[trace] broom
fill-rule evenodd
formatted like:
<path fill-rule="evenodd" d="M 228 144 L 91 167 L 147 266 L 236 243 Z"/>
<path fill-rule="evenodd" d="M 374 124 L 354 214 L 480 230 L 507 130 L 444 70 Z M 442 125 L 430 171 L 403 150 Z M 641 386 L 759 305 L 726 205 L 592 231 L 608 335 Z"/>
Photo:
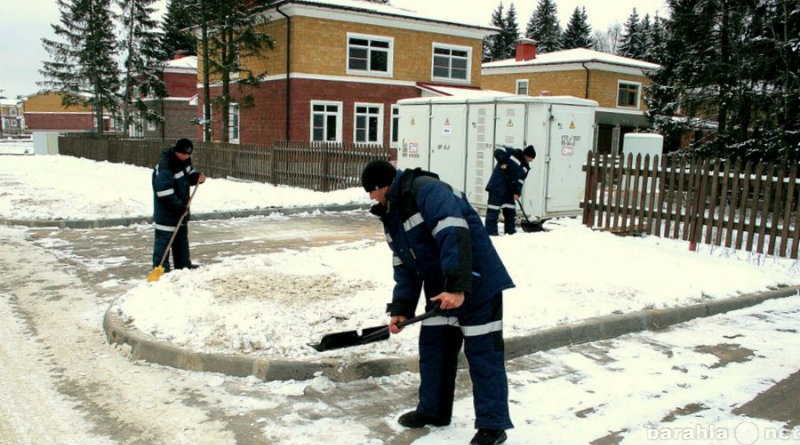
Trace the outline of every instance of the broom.
<path fill-rule="evenodd" d="M 155 266 L 147 278 L 147 282 L 157 281 L 165 272 L 163 265 L 170 252 L 171 247 L 181 225 L 184 219 L 189 214 L 189 207 L 200 184 L 198 183 L 195 187 L 189 199 L 186 209 L 181 216 L 177 224 L 176 229 L 173 233 L 158 266 Z"/>

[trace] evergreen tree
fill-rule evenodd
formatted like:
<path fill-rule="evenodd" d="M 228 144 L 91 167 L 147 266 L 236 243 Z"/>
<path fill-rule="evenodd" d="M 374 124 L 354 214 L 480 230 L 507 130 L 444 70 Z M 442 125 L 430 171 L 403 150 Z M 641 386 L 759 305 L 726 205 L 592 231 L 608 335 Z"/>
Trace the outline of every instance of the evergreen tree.
<path fill-rule="evenodd" d="M 196 9 L 194 4 L 197 0 L 168 0 L 167 7 L 162 23 L 162 29 L 161 44 L 163 53 L 162 60 L 166 61 L 171 60 L 180 55 L 196 55 L 197 51 L 197 41 L 190 29 L 194 26 L 198 25 L 199 21 L 195 13 Z"/>
<path fill-rule="evenodd" d="M 644 29 L 644 25 L 640 19 L 635 7 L 623 26 L 624 28 L 618 54 L 619 55 L 636 59 L 643 59 L 646 53 L 647 35 Z"/>
<path fill-rule="evenodd" d="M 795 0 L 767 0 L 760 2 L 735 4 L 727 0 L 670 0 L 671 18 L 667 21 L 662 67 L 653 74 L 651 86 L 648 90 L 650 115 L 662 132 L 671 135 L 684 131 L 713 129 L 714 137 L 695 140 L 691 148 L 695 153 L 705 156 L 718 156 L 757 161 L 777 161 L 791 164 L 800 161 L 800 86 L 797 74 L 800 70 L 800 50 L 798 46 L 800 31 L 800 11 Z M 672 119 L 680 112 L 682 119 Z"/>
<path fill-rule="evenodd" d="M 557 16 L 557 9 L 554 0 L 539 0 L 536 8 L 533 12 L 528 22 L 526 29 L 525 36 L 533 39 L 537 41 L 537 52 L 544 53 L 558 51 L 563 47 L 561 42 L 562 32 Z"/>
<path fill-rule="evenodd" d="M 506 49 L 507 58 L 514 58 L 516 55 L 516 46 L 518 39 L 519 41 L 520 34 L 516 10 L 513 2 L 511 3 L 504 20 L 504 30 L 502 34 Z"/>
<path fill-rule="evenodd" d="M 516 10 L 513 3 L 509 6 L 508 11 L 504 14 L 504 9 L 502 1 L 492 14 L 491 24 L 501 30 L 497 35 L 490 36 L 484 39 L 484 62 L 507 59 L 515 56 L 516 48 L 516 43 L 519 37 L 519 27 L 517 21 Z"/>
<path fill-rule="evenodd" d="M 270 4 L 271 0 L 250 0 L 246 2 L 232 2 L 228 0 L 195 0 L 200 12 L 202 33 L 201 44 L 203 51 L 204 86 L 206 93 L 204 120 L 206 137 L 210 140 L 209 109 L 209 96 L 210 76 L 219 77 L 221 85 L 221 94 L 213 100 L 219 111 L 222 133 L 220 138 L 222 142 L 229 142 L 229 119 L 230 105 L 235 100 L 231 90 L 232 83 L 238 85 L 240 93 L 236 99 L 241 107 L 252 106 L 253 94 L 244 94 L 246 86 L 257 87 L 261 76 L 266 73 L 254 73 L 250 67 L 246 65 L 247 61 L 260 56 L 265 52 L 273 48 L 274 43 L 270 36 L 263 32 L 268 19 L 260 13 Z"/>
<path fill-rule="evenodd" d="M 60 13 L 59 23 L 51 25 L 57 39 L 42 38 L 43 45 L 50 55 L 50 60 L 43 62 L 43 67 L 39 72 L 46 78 L 39 85 L 62 94 L 62 105 L 67 106 L 81 105 L 93 107 L 96 130 L 99 134 L 104 132 L 104 111 L 114 113 L 118 109 L 117 94 L 119 87 L 119 68 L 115 58 L 117 51 L 109 0 L 56 0 Z"/>
<path fill-rule="evenodd" d="M 156 32 L 157 22 L 152 18 L 155 11 L 153 5 L 156 0 L 118 0 L 118 5 L 122 11 L 120 15 L 124 38 L 120 43 L 126 52 L 123 97 L 123 121 L 126 127 L 133 125 L 141 125 L 141 120 L 137 120 L 133 110 L 145 121 L 156 122 L 163 122 L 163 118 L 156 109 L 151 108 L 143 101 L 143 97 L 160 99 L 166 96 L 167 92 L 160 75 L 163 71 L 163 66 L 158 36 Z"/>
<path fill-rule="evenodd" d="M 496 35 L 487 36 L 484 40 L 483 45 L 483 62 L 486 62 L 505 59 L 509 56 L 504 52 L 505 46 L 503 35 L 505 30 L 504 9 L 503 4 L 501 1 L 495 10 L 493 11 L 490 24 L 500 30 Z"/>
<path fill-rule="evenodd" d="M 576 7 L 572 14 L 562 37 L 563 49 L 582 48 L 593 48 L 593 42 L 591 36 L 591 27 L 588 23 L 588 18 L 586 12 L 585 7 L 580 8 Z"/>

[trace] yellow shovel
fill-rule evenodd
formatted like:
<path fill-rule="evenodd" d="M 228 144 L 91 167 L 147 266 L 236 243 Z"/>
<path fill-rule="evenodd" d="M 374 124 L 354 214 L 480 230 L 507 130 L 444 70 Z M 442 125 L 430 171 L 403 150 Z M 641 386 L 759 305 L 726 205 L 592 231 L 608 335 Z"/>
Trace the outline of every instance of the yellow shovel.
<path fill-rule="evenodd" d="M 200 184 L 198 183 L 195 187 L 188 201 L 186 209 L 180 218 L 177 224 L 176 229 L 173 233 L 158 266 L 154 267 L 150 274 L 148 275 L 147 280 L 148 282 L 157 281 L 165 272 L 163 265 L 170 252 L 171 247 L 181 225 L 184 219 L 189 214 L 189 207 Z"/>

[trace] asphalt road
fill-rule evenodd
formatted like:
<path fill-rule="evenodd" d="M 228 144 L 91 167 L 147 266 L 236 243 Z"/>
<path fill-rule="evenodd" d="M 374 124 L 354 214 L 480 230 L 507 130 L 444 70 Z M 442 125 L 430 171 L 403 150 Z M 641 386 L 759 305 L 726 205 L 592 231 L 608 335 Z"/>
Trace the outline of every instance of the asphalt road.
<path fill-rule="evenodd" d="M 288 444 L 319 443 L 384 445 L 448 443 L 467 443 L 472 433 L 468 376 L 460 373 L 454 424 L 447 429 L 409 431 L 397 427 L 395 417 L 414 406 L 417 379 L 415 374 L 340 383 L 319 379 L 297 382 L 261 382 L 254 379 L 186 371 L 129 360 L 125 348 L 107 344 L 102 328 L 102 317 L 109 304 L 128 287 L 145 279 L 150 270 L 151 226 L 141 226 L 78 230 L 0 228 L 0 271 L 0 444 Z M 800 317 L 800 308 L 793 297 L 764 309 L 697 320 L 664 331 L 642 333 L 525 356 L 508 362 L 512 411 L 517 427 L 509 433 L 509 444 L 564 443 L 618 444 L 623 443 L 800 443 L 799 329 L 785 328 Z M 384 239 L 375 220 L 357 213 L 278 219 L 259 218 L 191 223 L 194 261 L 210 263 L 232 253 L 243 254 L 367 238 Z M 697 434 L 714 434 L 713 440 L 697 440 Z M 785 427 L 770 440 L 775 424 Z M 750 397 L 754 387 L 763 395 Z"/>

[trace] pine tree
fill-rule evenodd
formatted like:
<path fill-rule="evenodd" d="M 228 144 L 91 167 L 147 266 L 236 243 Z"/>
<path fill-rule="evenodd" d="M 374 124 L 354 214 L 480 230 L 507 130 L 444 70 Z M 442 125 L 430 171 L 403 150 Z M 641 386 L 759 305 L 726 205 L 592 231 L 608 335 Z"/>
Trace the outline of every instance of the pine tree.
<path fill-rule="evenodd" d="M 506 58 L 513 58 L 516 54 L 516 44 L 520 36 L 519 26 L 518 23 L 516 9 L 513 3 L 511 3 L 504 20 L 504 32 L 502 33 L 505 46 Z"/>
<path fill-rule="evenodd" d="M 152 122 L 163 122 L 163 118 L 156 109 L 148 107 L 147 103 L 143 101 L 144 97 L 160 99 L 167 95 L 166 88 L 160 75 L 163 71 L 162 54 L 159 43 L 159 36 L 156 32 L 157 22 L 152 18 L 155 11 L 153 5 L 156 0 L 118 0 L 118 5 L 122 11 L 120 15 L 124 38 L 120 43 L 126 53 L 124 65 L 125 69 L 123 96 L 123 121 L 126 127 L 133 125 L 141 125 L 142 120 Z"/>
<path fill-rule="evenodd" d="M 171 60 L 180 55 L 196 55 L 197 51 L 197 41 L 190 29 L 200 23 L 196 13 L 196 8 L 194 8 L 196 0 L 169 0 L 167 6 L 166 12 L 163 18 L 161 43 L 163 54 L 161 58 L 165 61 Z"/>
<path fill-rule="evenodd" d="M 718 156 L 756 161 L 775 161 L 791 164 L 800 161 L 800 86 L 797 74 L 800 70 L 800 50 L 797 45 L 800 32 L 800 18 L 796 0 L 766 0 L 761 2 L 736 4 L 727 0 L 670 0 L 671 18 L 665 21 L 666 35 L 661 68 L 652 75 L 652 83 L 648 90 L 650 115 L 662 133 L 673 136 L 690 130 L 703 131 L 713 128 L 715 137 L 696 140 L 691 148 L 694 153 L 704 156 Z M 672 119 L 680 112 L 682 119 Z"/>
<path fill-rule="evenodd" d="M 503 38 L 503 34 L 505 30 L 504 7 L 502 2 L 500 2 L 495 10 L 493 11 L 490 24 L 500 30 L 497 34 L 485 37 L 483 44 L 483 62 L 486 62 L 505 59 L 509 56 L 504 52 L 505 47 L 505 43 Z"/>
<path fill-rule="evenodd" d="M 593 48 L 593 42 L 591 36 L 591 27 L 588 23 L 588 18 L 586 12 L 585 7 L 580 8 L 576 7 L 572 14 L 562 37 L 563 49 L 582 48 Z"/>
<path fill-rule="evenodd" d="M 246 2 L 223 0 L 195 0 L 199 5 L 203 38 L 201 40 L 203 55 L 204 87 L 207 94 L 205 116 L 209 116 L 209 76 L 219 76 L 221 85 L 221 93 L 213 100 L 218 107 L 222 131 L 221 142 L 229 142 L 229 119 L 230 105 L 234 99 L 231 90 L 232 83 L 238 85 L 240 93 L 244 93 L 244 86 L 258 87 L 260 77 L 266 73 L 254 73 L 246 63 L 249 59 L 260 56 L 265 52 L 273 48 L 274 43 L 270 36 L 264 33 L 264 26 L 268 19 L 260 13 L 270 4 L 271 0 L 250 0 Z M 241 107 L 252 106 L 253 96 L 249 94 L 240 94 L 237 98 Z M 210 140 L 210 126 L 206 117 L 206 137 Z"/>
<path fill-rule="evenodd" d="M 541 53 L 551 52 L 560 50 L 562 46 L 561 40 L 562 32 L 557 16 L 557 8 L 553 0 L 539 0 L 536 8 L 533 12 L 528 22 L 526 29 L 525 36 L 537 41 L 537 51 Z"/>
<path fill-rule="evenodd" d="M 623 26 L 624 28 L 618 54 L 619 55 L 636 59 L 643 59 L 646 52 L 647 35 L 643 27 L 644 26 L 638 15 L 636 8 L 633 8 L 632 12 Z"/>
<path fill-rule="evenodd" d="M 60 13 L 59 23 L 51 25 L 57 39 L 42 38 L 43 45 L 50 55 L 50 60 L 43 62 L 43 67 L 39 72 L 46 78 L 39 85 L 61 93 L 62 105 L 67 106 L 81 105 L 93 107 L 96 130 L 99 134 L 104 132 L 104 111 L 114 113 L 118 108 L 117 92 L 120 84 L 119 77 L 119 68 L 115 58 L 117 51 L 109 0 L 56 0 Z"/>
<path fill-rule="evenodd" d="M 484 62 L 507 59 L 515 56 L 516 48 L 516 43 L 519 37 L 519 27 L 517 21 L 516 10 L 512 2 L 504 16 L 504 8 L 501 1 L 498 6 L 493 12 L 491 20 L 491 25 L 500 29 L 497 35 L 490 36 L 484 39 Z"/>

